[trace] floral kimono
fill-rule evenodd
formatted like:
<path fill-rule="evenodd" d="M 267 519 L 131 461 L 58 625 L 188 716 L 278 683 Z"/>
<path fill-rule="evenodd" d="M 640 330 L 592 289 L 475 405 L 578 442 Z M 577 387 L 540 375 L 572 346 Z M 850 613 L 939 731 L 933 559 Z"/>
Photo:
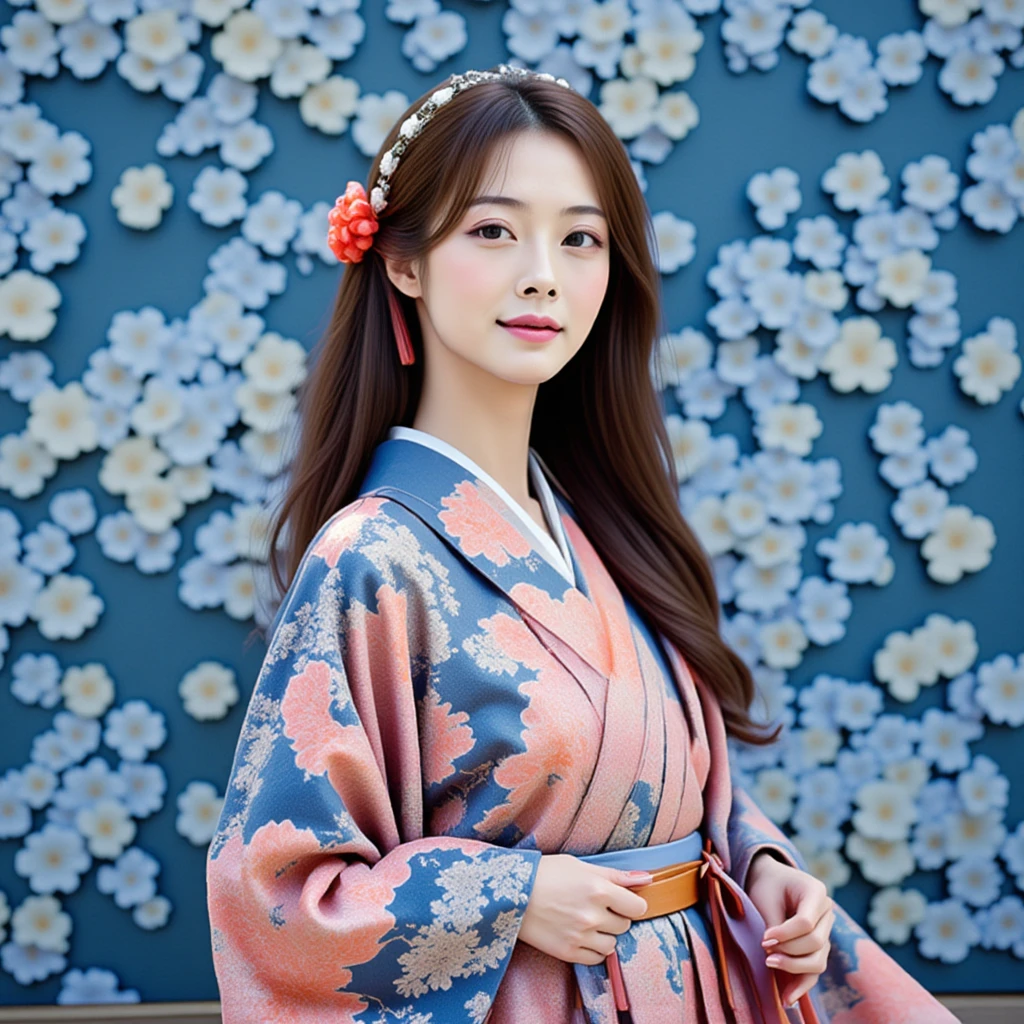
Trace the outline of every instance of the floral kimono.
<path fill-rule="evenodd" d="M 530 454 L 531 481 L 553 536 L 548 536 L 509 494 L 463 454 L 424 433 L 397 427 L 376 451 L 357 500 L 332 515 L 312 540 L 273 623 L 272 636 L 243 724 L 207 871 L 213 952 L 225 1024 L 616 1024 L 629 1018 L 636 1024 L 954 1024 L 956 1018 L 900 967 L 837 905 L 827 969 L 796 1009 L 767 1008 L 757 993 L 776 984 L 759 944 L 764 925 L 743 889 L 751 858 L 766 846 L 805 871 L 799 851 L 730 778 L 724 724 L 716 699 L 666 639 L 652 631 L 617 586 L 579 526 L 572 506 L 553 492 L 534 452 Z M 605 966 L 563 963 L 516 939 L 542 854 L 589 854 L 669 843 L 695 833 L 707 842 L 727 916 L 719 934 L 706 902 L 633 924 L 617 941 L 617 958 L 631 1010 L 619 1018 Z"/>

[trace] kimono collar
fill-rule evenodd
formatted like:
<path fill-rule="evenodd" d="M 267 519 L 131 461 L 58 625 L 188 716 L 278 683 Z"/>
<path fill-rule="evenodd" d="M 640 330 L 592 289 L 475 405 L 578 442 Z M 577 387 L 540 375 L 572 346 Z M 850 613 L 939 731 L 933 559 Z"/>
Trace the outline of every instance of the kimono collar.
<path fill-rule="evenodd" d="M 388 439 L 400 438 L 414 441 L 447 455 L 458 463 L 473 477 L 488 485 L 506 504 L 535 542 L 537 547 L 574 586 L 575 580 L 568 545 L 552 489 L 546 478 L 539 458 L 531 447 L 528 453 L 528 472 L 534 491 L 541 506 L 550 534 L 536 523 L 530 514 L 492 477 L 462 451 L 435 435 L 419 429 L 395 425 L 389 430 Z"/>
<path fill-rule="evenodd" d="M 456 460 L 432 447 L 398 436 L 378 444 L 361 486 L 359 496 L 382 496 L 400 503 L 430 527 L 456 554 L 466 560 L 514 601 L 510 592 L 516 584 L 526 582 L 546 592 L 554 600 L 561 601 L 573 585 L 545 556 L 535 535 L 523 525 L 518 514 L 495 489 Z M 585 593 L 582 574 L 574 551 L 566 538 L 577 588 Z M 576 520 L 569 506 L 557 495 L 553 495 L 558 514 Z"/>

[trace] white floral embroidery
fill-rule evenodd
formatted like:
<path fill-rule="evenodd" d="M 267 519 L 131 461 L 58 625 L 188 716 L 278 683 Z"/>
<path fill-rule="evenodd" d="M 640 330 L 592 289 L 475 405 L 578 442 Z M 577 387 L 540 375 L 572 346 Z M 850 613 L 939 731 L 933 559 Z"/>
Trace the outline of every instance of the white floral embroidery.
<path fill-rule="evenodd" d="M 532 864 L 527 858 L 513 853 L 507 853 L 497 857 L 459 861 L 439 871 L 435 883 L 444 890 L 444 895 L 429 905 L 434 918 L 430 924 L 421 926 L 409 942 L 410 950 L 397 958 L 403 973 L 394 983 L 400 995 L 417 997 L 430 990 L 449 989 L 454 978 L 467 977 L 497 968 L 511 952 L 522 916 L 518 910 L 503 910 L 495 916 L 492 927 L 496 939 L 481 947 L 479 932 L 473 927 L 483 921 L 483 911 L 492 901 L 484 892 L 486 886 L 495 900 L 508 900 L 518 907 L 530 898 L 526 890 L 532 871 Z"/>
<path fill-rule="evenodd" d="M 471 1024 L 482 1024 L 491 1005 L 492 1000 L 488 993 L 480 991 L 464 1003 L 464 1008 L 469 1012 Z"/>

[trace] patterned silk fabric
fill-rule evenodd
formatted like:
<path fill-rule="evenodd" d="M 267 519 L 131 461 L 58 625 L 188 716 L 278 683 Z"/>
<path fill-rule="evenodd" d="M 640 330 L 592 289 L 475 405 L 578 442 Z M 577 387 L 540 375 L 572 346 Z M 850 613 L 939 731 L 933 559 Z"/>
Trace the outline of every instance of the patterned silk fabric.
<path fill-rule="evenodd" d="M 711 841 L 717 864 L 741 890 L 753 854 L 769 846 L 795 867 L 807 868 L 797 849 L 730 778 L 724 726 L 715 697 L 668 641 L 652 632 L 615 584 L 563 498 L 557 500 L 578 586 L 557 571 L 498 494 L 453 459 L 405 438 L 379 445 L 357 500 L 332 516 L 312 540 L 278 614 L 239 738 L 218 830 L 209 850 L 207 874 L 213 950 L 225 1024 L 619 1024 L 604 967 L 567 964 L 516 940 L 542 854 L 585 854 L 666 843 L 696 831 Z M 741 953 L 734 953 L 729 972 L 735 1015 L 725 1001 L 706 904 L 634 924 L 616 943 L 633 1024 L 780 1024 L 780 1016 L 763 1009 Z M 829 961 L 808 999 L 822 1024 L 955 1024 L 956 1019 L 837 906 Z M 764 924 L 752 914 L 736 926 L 761 932 Z M 798 1007 L 781 1020 L 805 1021 Z"/>

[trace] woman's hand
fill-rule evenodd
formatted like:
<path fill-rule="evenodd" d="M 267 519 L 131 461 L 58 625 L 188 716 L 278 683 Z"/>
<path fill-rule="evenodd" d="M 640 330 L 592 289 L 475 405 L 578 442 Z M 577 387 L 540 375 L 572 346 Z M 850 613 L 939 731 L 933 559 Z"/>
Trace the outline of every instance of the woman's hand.
<path fill-rule="evenodd" d="M 653 877 L 645 872 L 632 872 L 593 865 L 566 853 L 541 856 L 531 894 L 518 935 L 519 939 L 547 954 L 567 962 L 596 965 L 615 949 L 617 935 L 627 931 L 633 920 L 646 912 L 648 902 L 627 887 L 649 883 Z"/>
<path fill-rule="evenodd" d="M 824 884 L 812 875 L 778 860 L 765 850 L 756 854 L 748 869 L 745 889 L 767 924 L 763 944 L 768 955 L 767 964 L 778 970 L 780 994 L 785 1004 L 791 1006 L 816 983 L 818 976 L 825 968 L 830 947 L 830 934 L 834 918 L 833 903 Z"/>

